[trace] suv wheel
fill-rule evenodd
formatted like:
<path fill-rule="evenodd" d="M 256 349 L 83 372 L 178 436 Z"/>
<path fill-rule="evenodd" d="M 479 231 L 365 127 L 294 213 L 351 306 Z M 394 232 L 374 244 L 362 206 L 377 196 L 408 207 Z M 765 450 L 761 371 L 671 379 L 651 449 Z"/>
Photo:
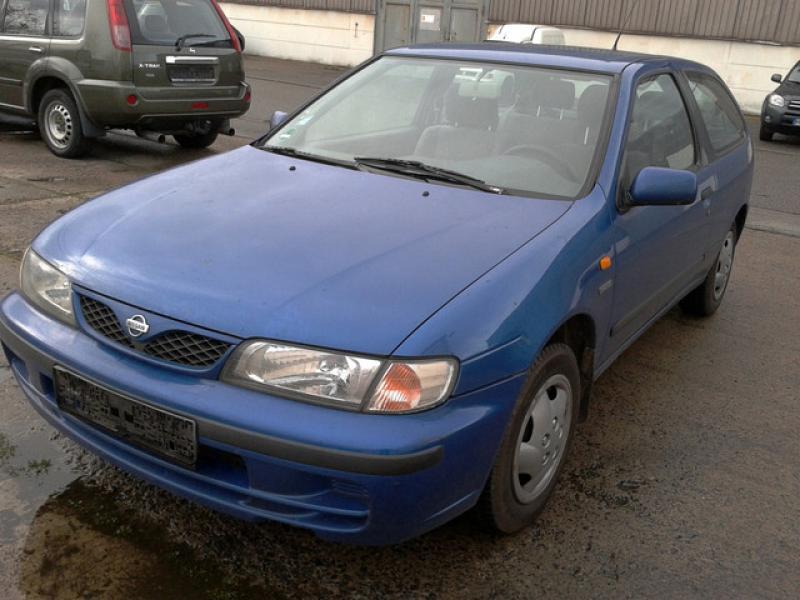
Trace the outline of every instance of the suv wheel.
<path fill-rule="evenodd" d="M 41 137 L 55 155 L 65 158 L 76 158 L 85 154 L 88 149 L 88 140 L 84 135 L 79 112 L 76 102 L 68 91 L 61 89 L 57 89 L 46 92 L 39 106 L 38 123 Z"/>
<path fill-rule="evenodd" d="M 581 390 L 579 366 L 570 346 L 559 343 L 545 348 L 530 370 L 530 374 L 515 407 L 490 476 L 479 503 L 480 508 L 489 524 L 502 533 L 513 533 L 531 524 L 544 507 L 556 484 L 572 440 L 580 405 Z"/>
<path fill-rule="evenodd" d="M 760 133 L 759 138 L 763 141 L 772 141 L 773 139 L 774 133 L 762 124 L 760 128 Z"/>
<path fill-rule="evenodd" d="M 189 149 L 203 149 L 212 145 L 216 140 L 218 136 L 218 131 L 211 131 L 204 134 L 176 134 L 173 136 L 180 146 Z"/>

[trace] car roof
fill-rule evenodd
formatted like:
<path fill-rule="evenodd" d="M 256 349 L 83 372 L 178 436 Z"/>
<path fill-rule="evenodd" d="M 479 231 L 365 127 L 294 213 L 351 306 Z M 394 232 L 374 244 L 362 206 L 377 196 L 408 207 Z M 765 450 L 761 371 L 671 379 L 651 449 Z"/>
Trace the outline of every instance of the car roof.
<path fill-rule="evenodd" d="M 614 74 L 620 73 L 628 66 L 632 64 L 671 62 L 677 66 L 708 70 L 704 66 L 684 59 L 633 52 L 581 47 L 522 44 L 515 44 L 503 42 L 485 42 L 470 44 L 427 44 L 402 47 L 389 50 L 384 54 L 396 56 L 417 56 L 431 58 L 456 59 L 575 69 Z"/>

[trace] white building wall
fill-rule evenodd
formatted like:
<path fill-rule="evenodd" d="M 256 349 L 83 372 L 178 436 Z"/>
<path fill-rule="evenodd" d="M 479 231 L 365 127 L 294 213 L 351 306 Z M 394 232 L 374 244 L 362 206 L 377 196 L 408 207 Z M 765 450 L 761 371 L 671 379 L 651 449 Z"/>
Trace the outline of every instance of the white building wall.
<path fill-rule="evenodd" d="M 374 16 L 370 15 L 328 11 L 294 9 L 273 7 L 244 5 L 227 2 L 221 5 L 234 26 L 246 36 L 246 52 L 258 55 L 343 66 L 355 66 L 372 56 L 374 39 Z"/>
<path fill-rule="evenodd" d="M 765 96 L 778 86 L 770 80 L 772 74 L 777 73 L 784 75 L 800 58 L 800 48 L 765 44 L 625 34 L 617 47 L 622 50 L 677 56 L 708 65 L 721 75 L 746 113 L 759 114 Z M 616 34 L 589 30 L 565 29 L 566 43 L 570 45 L 606 48 L 612 47 Z"/>

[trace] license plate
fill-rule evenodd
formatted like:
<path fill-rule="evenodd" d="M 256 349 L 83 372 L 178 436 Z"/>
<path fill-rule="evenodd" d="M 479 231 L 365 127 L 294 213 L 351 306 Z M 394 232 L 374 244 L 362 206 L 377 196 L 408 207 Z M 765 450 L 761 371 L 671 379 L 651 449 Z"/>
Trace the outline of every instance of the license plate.
<path fill-rule="evenodd" d="M 171 81 L 175 83 L 186 83 L 190 82 L 211 83 L 215 82 L 215 76 L 214 67 L 210 65 L 177 65 L 168 67 L 168 74 Z"/>
<path fill-rule="evenodd" d="M 118 394 L 60 368 L 55 367 L 54 374 L 56 402 L 61 409 L 116 437 L 173 461 L 189 466 L 194 465 L 197 458 L 197 446 L 196 425 L 194 421 Z"/>

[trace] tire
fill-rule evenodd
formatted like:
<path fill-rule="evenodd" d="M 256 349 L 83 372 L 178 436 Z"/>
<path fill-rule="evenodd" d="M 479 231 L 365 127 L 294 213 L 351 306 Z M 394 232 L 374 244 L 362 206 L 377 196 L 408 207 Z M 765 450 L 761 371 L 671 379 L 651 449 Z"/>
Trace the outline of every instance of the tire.
<path fill-rule="evenodd" d="M 75 101 L 71 94 L 66 89 L 55 89 L 47 92 L 43 97 L 39 106 L 38 117 L 38 124 L 40 135 L 54 155 L 64 158 L 77 158 L 86 154 L 89 148 L 89 141 L 84 134 L 79 110 Z"/>
<path fill-rule="evenodd" d="M 759 137 L 761 141 L 772 141 L 773 139 L 774 133 L 762 124 L 760 128 L 760 132 Z"/>
<path fill-rule="evenodd" d="M 216 140 L 218 136 L 218 131 L 211 131 L 205 134 L 176 134 L 173 136 L 179 145 L 188 149 L 203 149 L 212 145 Z"/>
<path fill-rule="evenodd" d="M 511 419 L 503 438 L 495 463 L 479 502 L 479 509 L 486 524 L 498 532 L 511 534 L 531 524 L 543 509 L 556 484 L 573 438 L 579 412 L 581 395 L 579 366 L 572 349 L 565 344 L 558 343 L 546 347 L 532 366 L 527 381 L 513 411 Z M 541 430 L 537 423 L 545 423 Z"/>
<path fill-rule="evenodd" d="M 738 230 L 735 223 L 726 235 L 719 253 L 704 282 L 685 297 L 680 304 L 684 312 L 691 315 L 701 317 L 708 317 L 714 314 L 721 305 L 728 287 L 735 257 L 735 250 L 738 239 Z"/>

